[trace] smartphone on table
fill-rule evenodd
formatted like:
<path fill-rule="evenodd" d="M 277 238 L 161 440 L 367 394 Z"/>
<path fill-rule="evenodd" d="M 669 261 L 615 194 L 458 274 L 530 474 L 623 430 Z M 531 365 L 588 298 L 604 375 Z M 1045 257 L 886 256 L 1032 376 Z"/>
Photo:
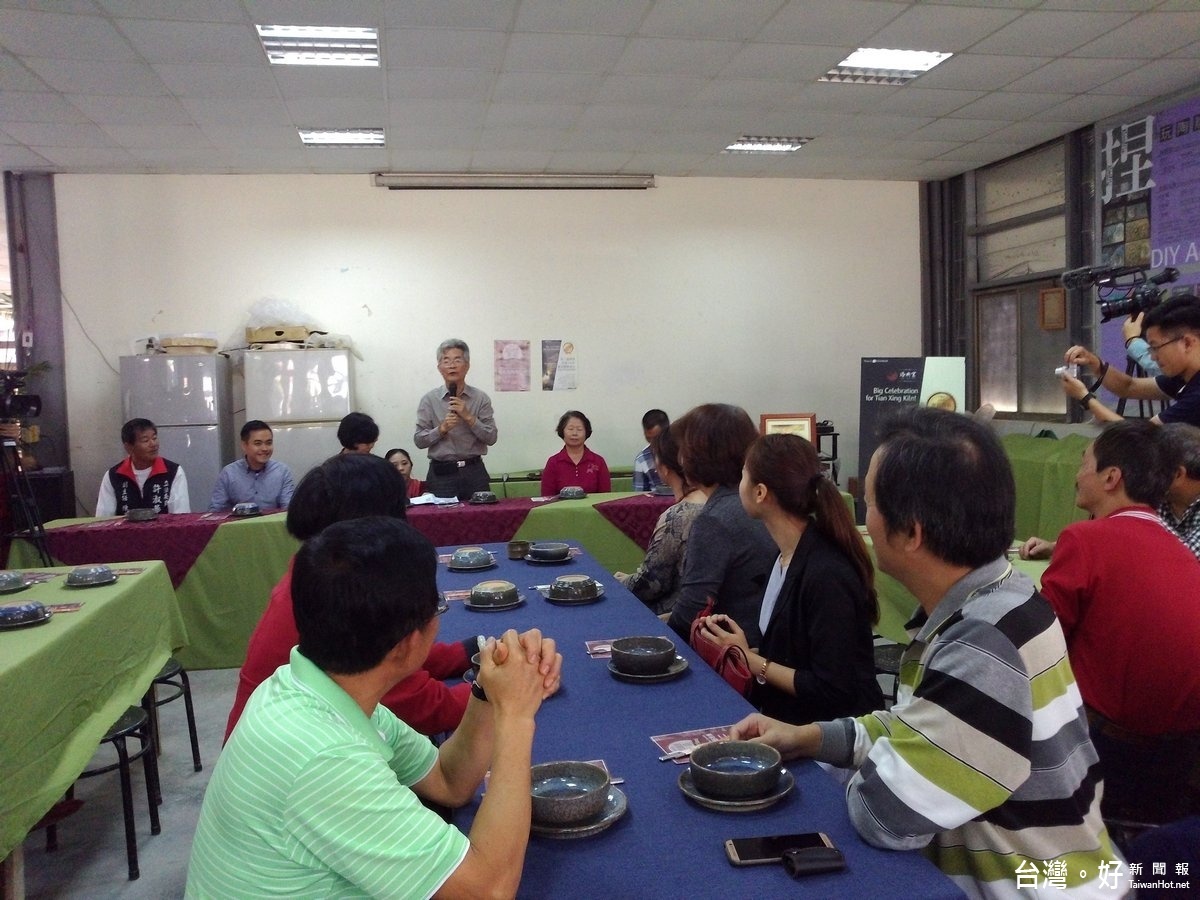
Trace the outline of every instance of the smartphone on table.
<path fill-rule="evenodd" d="M 733 866 L 746 866 L 783 863 L 792 877 L 799 877 L 803 875 L 837 871 L 845 868 L 845 860 L 826 833 L 812 832 L 793 834 L 729 839 L 725 841 L 726 854 Z"/>

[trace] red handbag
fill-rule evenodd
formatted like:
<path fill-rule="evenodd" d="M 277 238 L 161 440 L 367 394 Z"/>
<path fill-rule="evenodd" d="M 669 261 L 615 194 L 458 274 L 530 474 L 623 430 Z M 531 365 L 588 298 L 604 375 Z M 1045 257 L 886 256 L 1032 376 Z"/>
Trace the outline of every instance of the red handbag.
<path fill-rule="evenodd" d="M 741 648 L 733 645 L 721 646 L 704 635 L 702 619 L 712 614 L 716 601 L 710 597 L 705 607 L 693 620 L 690 630 L 689 644 L 701 657 L 714 670 L 743 697 L 747 696 L 753 682 L 748 660 Z"/>

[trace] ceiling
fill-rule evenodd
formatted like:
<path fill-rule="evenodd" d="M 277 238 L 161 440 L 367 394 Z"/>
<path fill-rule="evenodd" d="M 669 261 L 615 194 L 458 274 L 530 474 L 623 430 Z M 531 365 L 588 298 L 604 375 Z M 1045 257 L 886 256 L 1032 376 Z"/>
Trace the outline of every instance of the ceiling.
<path fill-rule="evenodd" d="M 1200 66 L 1200 5 L 1189 0 L 615 0 L 0 0 L 0 170 L 64 173 L 628 172 L 673 176 L 749 176 L 905 180 L 941 179 L 978 167 L 1160 97 L 1196 86 Z M 382 67 L 346 69 L 269 66 L 253 24 L 376 25 L 380 33 Z M 817 78 L 859 46 L 953 51 L 954 57 L 904 87 L 818 83 Z M 385 127 L 388 146 L 380 149 L 303 148 L 296 133 L 299 127 Z M 741 134 L 806 136 L 814 139 L 805 149 L 781 159 L 720 152 Z"/>

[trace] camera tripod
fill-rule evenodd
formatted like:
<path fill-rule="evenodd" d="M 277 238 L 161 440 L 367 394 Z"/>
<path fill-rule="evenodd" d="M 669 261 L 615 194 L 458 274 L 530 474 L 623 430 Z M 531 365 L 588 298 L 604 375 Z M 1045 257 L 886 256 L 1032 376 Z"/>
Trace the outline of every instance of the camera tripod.
<path fill-rule="evenodd" d="M 42 565 L 48 567 L 54 564 L 47 545 L 45 530 L 29 478 L 22 465 L 18 443 L 14 438 L 1 438 L 0 443 L 0 470 L 3 474 L 9 497 L 9 506 L 13 519 L 14 528 L 9 537 L 26 539 L 37 548 Z"/>

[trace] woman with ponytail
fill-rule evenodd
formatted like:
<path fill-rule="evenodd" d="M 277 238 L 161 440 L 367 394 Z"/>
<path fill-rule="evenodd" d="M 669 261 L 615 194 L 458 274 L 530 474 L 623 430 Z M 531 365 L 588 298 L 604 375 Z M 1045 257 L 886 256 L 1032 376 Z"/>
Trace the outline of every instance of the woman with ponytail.
<path fill-rule="evenodd" d="M 705 620 L 705 632 L 715 643 L 740 645 L 756 678 L 751 699 L 764 714 L 795 724 L 863 714 L 883 707 L 883 698 L 874 674 L 872 624 L 878 620 L 878 604 L 870 555 L 835 484 L 822 474 L 817 454 L 810 442 L 790 433 L 758 437 L 747 452 L 739 492 L 746 513 L 763 522 L 779 550 L 763 599 L 758 623 L 763 635 L 760 647 L 751 650 L 743 629 L 725 615 L 712 615 Z"/>

